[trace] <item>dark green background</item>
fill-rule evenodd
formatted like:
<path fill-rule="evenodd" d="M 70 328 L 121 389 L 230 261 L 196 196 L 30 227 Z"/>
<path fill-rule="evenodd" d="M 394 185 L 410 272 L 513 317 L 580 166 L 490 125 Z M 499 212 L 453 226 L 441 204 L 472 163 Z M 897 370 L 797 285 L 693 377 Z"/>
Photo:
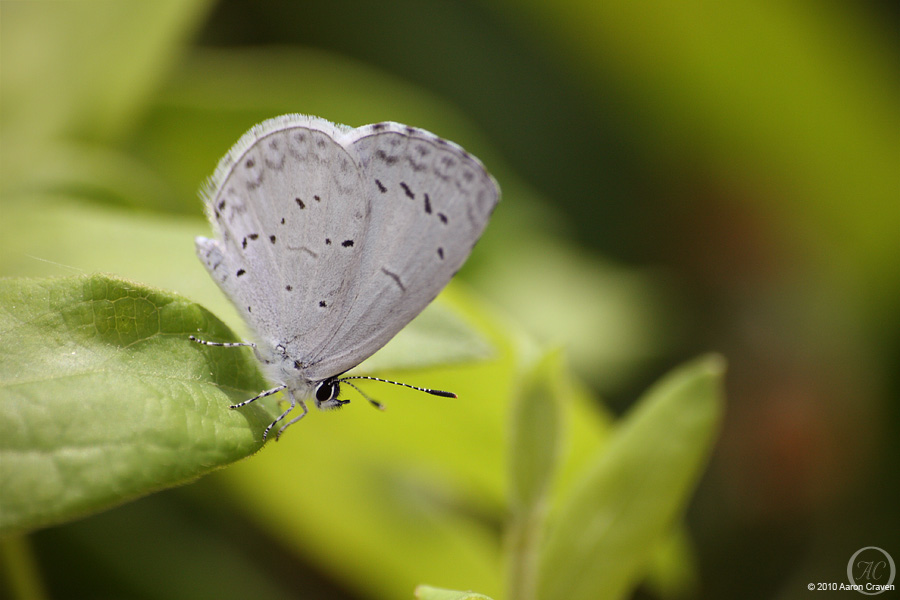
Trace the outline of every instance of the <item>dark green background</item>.
<path fill-rule="evenodd" d="M 462 144 L 485 162 L 504 190 L 503 202 L 463 276 L 472 288 L 537 339 L 565 346 L 578 373 L 618 413 L 666 369 L 701 351 L 718 350 L 729 360 L 727 416 L 716 453 L 688 514 L 701 598 L 800 597 L 809 581 L 843 581 L 847 559 L 861 546 L 878 545 L 900 560 L 898 511 L 900 312 L 900 79 L 896 7 L 891 3 L 596 3 L 585 0 L 469 0 L 290 2 L 284 1 L 197 3 L 156 20 L 148 4 L 9 2 L 0 3 L 2 102 L 2 220 L 36 223 L 33 230 L 4 228 L 2 275 L 48 275 L 68 272 L 31 258 L 66 259 L 40 255 L 43 212 L 27 213 L 37 198 L 74 197 L 87 205 L 137 211 L 148 218 L 196 217 L 196 234 L 204 233 L 196 190 L 224 151 L 253 123 L 284 112 L 307 112 L 354 126 L 391 119 L 430 129 Z M 254 564 L 252 589 L 321 588 L 307 597 L 354 598 L 356 592 L 288 552 L 225 503 L 207 502 L 211 487 L 165 493 L 68 526 L 39 531 L 32 539 L 52 596 L 78 595 L 71 573 L 106 573 L 93 590 L 99 596 L 154 597 L 151 582 L 160 577 L 216 580 L 230 564 Z M 142 570 L 155 559 L 146 546 L 100 547 L 96 537 L 110 528 L 128 531 L 137 539 L 161 521 L 163 554 L 176 537 L 202 546 L 184 556 L 191 569 L 163 575 Z M 98 255 L 123 252 L 111 236 L 96 241 Z M 102 261 L 72 265 L 82 269 L 115 269 Z"/>

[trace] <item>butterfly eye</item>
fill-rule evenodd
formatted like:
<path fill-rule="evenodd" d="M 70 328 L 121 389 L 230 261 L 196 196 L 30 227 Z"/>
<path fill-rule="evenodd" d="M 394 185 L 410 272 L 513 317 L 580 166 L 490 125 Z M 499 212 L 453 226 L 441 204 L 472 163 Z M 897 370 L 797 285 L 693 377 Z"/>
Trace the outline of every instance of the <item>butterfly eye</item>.
<path fill-rule="evenodd" d="M 339 387 L 337 383 L 333 381 L 324 381 L 317 386 L 315 393 L 315 397 L 318 402 L 326 402 L 335 398 L 339 392 Z"/>

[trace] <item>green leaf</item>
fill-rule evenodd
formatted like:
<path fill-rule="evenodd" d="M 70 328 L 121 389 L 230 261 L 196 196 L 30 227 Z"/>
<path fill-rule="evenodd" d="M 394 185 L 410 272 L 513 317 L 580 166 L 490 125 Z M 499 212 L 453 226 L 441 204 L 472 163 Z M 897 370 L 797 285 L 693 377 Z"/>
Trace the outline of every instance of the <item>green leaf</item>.
<path fill-rule="evenodd" d="M 431 587 L 424 585 L 416 587 L 415 594 L 416 600 L 491 600 L 489 597 L 479 594 L 471 592 L 465 592 L 455 591 Z"/>
<path fill-rule="evenodd" d="M 692 544 L 684 524 L 681 524 L 666 536 L 654 551 L 647 577 L 642 581 L 641 586 L 653 596 L 662 599 L 679 599 L 699 596 L 700 582 Z"/>
<path fill-rule="evenodd" d="M 561 435 L 562 403 L 567 390 L 559 351 L 549 354 L 525 376 L 511 408 L 511 421 L 509 439 L 510 481 L 510 518 L 507 533 L 507 595 L 518 600 L 534 598 L 537 560 L 547 505 L 547 493 L 559 462 Z"/>
<path fill-rule="evenodd" d="M 52 280 L 0 280 L 0 456 L 0 532 L 26 530 L 75 518 L 159 489 L 182 483 L 255 452 L 261 445 L 261 431 L 273 418 L 261 405 L 233 412 L 227 407 L 266 388 L 252 355 L 247 349 L 212 348 L 189 342 L 188 334 L 219 341 L 235 340 L 233 334 L 210 312 L 178 296 L 108 276 L 96 275 Z"/>
<path fill-rule="evenodd" d="M 704 467 L 717 431 L 723 404 L 720 387 L 725 365 L 720 357 L 709 356 L 678 368 L 649 390 L 631 413 L 617 428 L 609 443 L 587 468 L 581 481 L 562 503 L 551 522 L 539 564 L 537 597 L 543 600 L 597 600 L 624 597 L 646 573 L 653 555 L 682 512 Z"/>
<path fill-rule="evenodd" d="M 389 369 L 421 369 L 441 365 L 456 364 L 487 359 L 494 355 L 494 350 L 484 336 L 459 316 L 458 312 L 449 306 L 447 302 L 442 300 L 431 304 L 389 342 L 384 351 L 380 350 L 357 367 L 356 372 L 374 373 Z"/>
<path fill-rule="evenodd" d="M 509 443 L 511 467 L 511 503 L 515 510 L 527 510 L 542 501 L 555 469 L 559 454 L 562 393 L 565 389 L 560 356 L 557 351 L 546 356 L 525 378 L 513 404 Z"/>

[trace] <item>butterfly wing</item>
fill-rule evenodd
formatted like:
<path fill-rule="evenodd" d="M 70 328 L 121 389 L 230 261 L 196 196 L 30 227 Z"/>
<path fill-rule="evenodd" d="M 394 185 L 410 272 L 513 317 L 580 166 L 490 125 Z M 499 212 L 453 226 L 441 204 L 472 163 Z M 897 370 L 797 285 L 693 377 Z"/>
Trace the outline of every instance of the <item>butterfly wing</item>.
<path fill-rule="evenodd" d="M 322 337 L 309 356 L 308 376 L 315 380 L 341 373 L 357 365 L 384 345 L 435 298 L 465 261 L 482 233 L 499 199 L 499 188 L 479 161 L 454 144 L 421 130 L 394 123 L 380 123 L 349 131 L 343 136 L 343 143 L 359 165 L 362 196 L 367 207 L 365 227 L 360 229 L 363 251 L 354 265 L 352 295 L 344 298 L 340 320 L 328 324 L 333 328 L 327 337 Z"/>
<path fill-rule="evenodd" d="M 265 351 L 281 346 L 302 361 L 344 322 L 341 312 L 359 284 L 355 280 L 361 261 L 361 252 L 369 221 L 369 202 L 355 155 L 336 140 L 348 131 L 327 121 L 301 115 L 288 115 L 264 122 L 250 130 L 221 161 L 205 192 L 207 213 L 215 231 L 215 239 L 197 238 L 197 252 L 210 273 L 255 332 Z"/>
<path fill-rule="evenodd" d="M 205 266 L 257 335 L 263 353 L 279 351 L 300 362 L 303 377 L 315 382 L 351 369 L 379 349 L 431 302 L 466 260 L 500 197 L 497 185 L 479 162 L 459 147 L 424 131 L 389 122 L 352 129 L 304 115 L 288 115 L 264 122 L 250 130 L 221 161 L 205 192 L 206 208 L 216 239 L 197 238 L 197 251 Z"/>

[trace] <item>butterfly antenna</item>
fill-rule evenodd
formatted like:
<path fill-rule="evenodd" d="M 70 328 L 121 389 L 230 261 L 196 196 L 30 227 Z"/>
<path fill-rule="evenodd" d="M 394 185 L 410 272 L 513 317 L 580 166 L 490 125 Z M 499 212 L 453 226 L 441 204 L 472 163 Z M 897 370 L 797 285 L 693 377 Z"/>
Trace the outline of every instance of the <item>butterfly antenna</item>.
<path fill-rule="evenodd" d="M 363 379 L 377 381 L 405 387 L 437 396 L 452 398 L 458 398 L 455 393 L 433 389 L 420 387 L 400 382 L 393 381 L 370 376 L 350 376 L 339 379 L 340 382 L 344 382 L 350 379 Z M 347 384 L 357 389 L 353 384 Z"/>
<path fill-rule="evenodd" d="M 385 410 L 385 406 L 379 402 L 370 397 L 366 394 L 358 387 L 350 382 L 346 382 L 343 378 L 339 382 L 345 383 L 356 390 L 359 394 L 376 408 L 380 410 Z"/>

